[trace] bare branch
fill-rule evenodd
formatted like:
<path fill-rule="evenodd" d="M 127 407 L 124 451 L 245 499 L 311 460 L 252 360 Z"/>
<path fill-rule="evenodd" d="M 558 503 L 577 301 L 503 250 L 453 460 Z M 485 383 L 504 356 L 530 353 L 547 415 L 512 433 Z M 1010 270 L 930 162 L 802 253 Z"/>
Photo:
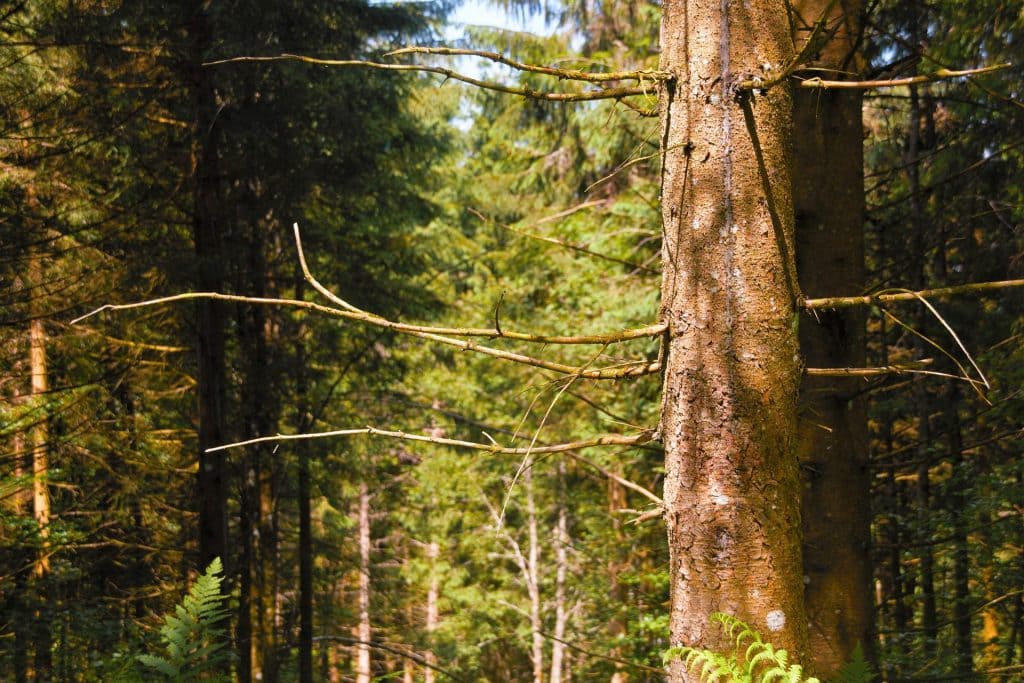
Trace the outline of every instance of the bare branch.
<path fill-rule="evenodd" d="M 398 331 L 412 334 L 425 333 L 467 337 L 503 338 L 513 340 L 549 344 L 579 345 L 588 344 L 608 344 L 635 339 L 658 336 L 666 329 L 665 323 L 656 323 L 642 328 L 604 335 L 548 336 L 506 331 L 497 328 L 449 328 L 413 325 L 390 321 L 380 316 L 362 311 L 344 300 L 323 286 L 312 274 L 307 265 L 301 240 L 299 226 L 295 222 L 293 229 L 301 268 L 305 278 L 315 289 L 333 303 L 348 310 L 352 315 L 345 316 Z"/>
<path fill-rule="evenodd" d="M 990 66 L 963 70 L 953 70 L 945 68 L 941 68 L 932 73 L 897 79 L 857 81 L 827 80 L 818 77 L 810 78 L 800 81 L 798 85 L 802 88 L 841 89 L 870 89 L 896 87 L 935 82 L 954 78 L 979 75 L 1003 70 L 1013 67 L 1010 62 Z"/>
<path fill-rule="evenodd" d="M 378 436 L 464 448 L 498 454 L 518 455 L 567 452 L 596 446 L 617 445 L 637 445 L 646 443 L 653 438 L 654 430 L 648 430 L 636 435 L 609 434 L 590 439 L 567 443 L 532 447 L 506 447 L 499 444 L 487 444 L 420 434 L 412 434 L 400 431 L 378 429 L 371 426 L 362 428 L 335 430 L 324 432 L 293 434 L 280 434 L 256 438 L 217 446 L 206 450 L 209 453 L 265 443 L 279 443 L 283 442 L 362 435 Z"/>
<path fill-rule="evenodd" d="M 107 304 L 74 320 L 73 324 L 104 311 L 118 311 L 188 300 L 207 299 L 259 305 L 284 306 L 314 311 L 335 317 L 358 321 L 462 349 L 568 375 L 577 375 L 589 379 L 610 379 L 654 374 L 660 371 L 660 363 L 643 360 L 630 362 L 608 367 L 582 370 L 578 367 L 493 348 L 424 330 L 441 330 L 453 335 L 499 337 L 526 340 L 525 337 L 535 337 L 529 341 L 545 343 L 578 344 L 611 343 L 607 341 L 597 341 L 593 338 L 579 338 L 575 341 L 568 341 L 571 337 L 558 337 L 548 338 L 538 335 L 513 336 L 507 332 L 498 334 L 497 330 L 486 330 L 455 328 L 434 328 L 397 323 L 368 313 L 349 311 L 301 300 L 253 297 L 212 292 L 191 292 L 126 304 Z M 645 329 L 652 330 L 663 326 L 657 325 Z M 627 336 L 637 331 L 628 331 Z M 651 336 L 652 333 L 636 336 Z"/>
<path fill-rule="evenodd" d="M 425 657 L 404 647 L 399 647 L 375 641 L 365 641 L 346 636 L 334 635 L 322 635 L 313 637 L 313 641 L 335 641 L 352 645 L 363 645 L 406 658 L 422 666 L 429 668 L 457 681 L 463 680 L 455 673 L 440 667 L 432 663 Z"/>
<path fill-rule="evenodd" d="M 922 297 L 932 298 L 1018 287 L 1024 286 L 1024 279 L 985 282 L 923 290 L 915 292 L 904 290 L 884 290 L 875 294 L 846 297 L 832 297 L 812 299 L 806 299 L 803 303 L 803 307 L 807 309 L 831 309 L 905 301 L 911 301 L 918 300 Z"/>
<path fill-rule="evenodd" d="M 578 70 L 556 68 L 518 62 L 496 52 L 490 51 L 443 47 L 408 47 L 389 52 L 386 56 L 398 56 L 408 54 L 426 54 L 450 56 L 474 56 L 507 66 L 515 70 L 552 76 L 562 80 L 582 81 L 595 83 L 628 80 L 656 82 L 669 80 L 673 77 L 667 72 L 652 70 L 640 70 L 621 72 L 586 72 Z"/>
<path fill-rule="evenodd" d="M 292 54 L 283 54 L 276 56 L 245 56 L 206 62 L 203 66 L 212 66 L 233 63 L 287 61 L 296 61 L 325 66 L 359 67 L 389 71 L 419 72 L 432 73 L 488 90 L 540 100 L 562 102 L 576 102 L 615 99 L 643 95 L 651 96 L 655 94 L 653 88 L 644 86 L 626 87 L 601 87 L 600 89 L 581 92 L 544 92 L 525 87 L 515 87 L 496 82 L 481 80 L 455 71 L 446 67 L 408 64 L 389 64 L 363 60 L 350 60 L 324 59 Z"/>

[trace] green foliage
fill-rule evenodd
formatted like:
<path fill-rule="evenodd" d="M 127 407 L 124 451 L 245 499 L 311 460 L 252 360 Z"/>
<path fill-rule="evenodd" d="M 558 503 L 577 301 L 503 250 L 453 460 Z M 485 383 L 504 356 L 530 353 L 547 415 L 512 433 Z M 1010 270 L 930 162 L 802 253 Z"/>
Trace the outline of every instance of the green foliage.
<path fill-rule="evenodd" d="M 221 592 L 222 575 L 223 570 L 220 558 L 215 558 L 206 570 L 197 580 L 180 604 L 175 607 L 174 614 L 167 615 L 160 631 L 160 638 L 166 649 L 166 656 L 144 654 L 137 657 L 138 661 L 145 665 L 151 674 L 160 674 L 170 681 L 227 680 L 219 671 L 228 657 L 226 647 L 226 632 L 219 624 L 226 618 L 227 612 L 221 604 L 225 597 Z"/>
<path fill-rule="evenodd" d="M 806 676 L 801 665 L 789 662 L 787 650 L 777 649 L 770 643 L 763 640 L 761 634 L 742 620 L 724 613 L 715 613 L 710 618 L 719 623 L 724 633 L 735 642 L 735 648 L 729 652 L 720 652 L 683 646 L 674 647 L 665 652 L 664 659 L 666 664 L 673 660 L 682 659 L 688 671 L 700 673 L 700 681 L 707 683 L 769 683 L 776 681 L 787 683 L 820 683 L 816 677 Z M 853 655 L 853 660 L 839 671 L 832 683 L 867 683 L 873 679 L 873 675 L 858 643 Z"/>

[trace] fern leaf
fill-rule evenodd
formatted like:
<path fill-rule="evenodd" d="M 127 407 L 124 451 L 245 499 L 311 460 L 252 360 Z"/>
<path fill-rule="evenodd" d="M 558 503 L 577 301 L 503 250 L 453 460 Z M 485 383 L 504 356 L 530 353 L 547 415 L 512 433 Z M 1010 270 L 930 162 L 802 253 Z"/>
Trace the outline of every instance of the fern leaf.
<path fill-rule="evenodd" d="M 874 678 L 874 674 L 869 664 L 864 657 L 863 650 L 859 642 L 858 642 L 852 654 L 852 659 L 841 668 L 836 674 L 832 683 L 870 683 Z"/>

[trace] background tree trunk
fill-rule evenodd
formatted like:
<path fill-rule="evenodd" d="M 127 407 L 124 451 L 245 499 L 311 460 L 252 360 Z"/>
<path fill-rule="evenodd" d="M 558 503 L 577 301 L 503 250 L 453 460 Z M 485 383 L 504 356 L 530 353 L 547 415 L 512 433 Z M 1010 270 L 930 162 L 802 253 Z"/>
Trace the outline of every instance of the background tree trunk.
<path fill-rule="evenodd" d="M 799 478 L 796 455 L 796 409 L 800 370 L 796 334 L 796 305 L 799 295 L 795 274 L 790 168 L 792 104 L 788 84 L 772 88 L 763 95 L 744 95 L 736 89 L 738 80 L 779 73 L 794 55 L 785 1 L 779 0 L 710 3 L 693 0 L 671 0 L 664 5 L 661 37 L 662 67 L 675 77 L 662 89 L 663 247 L 662 319 L 669 324 L 661 423 L 666 461 L 665 501 L 670 553 L 671 643 L 727 649 L 730 641 L 707 622 L 710 614 L 721 610 L 745 620 L 798 661 L 804 656 L 806 640 L 800 535 Z M 677 662 L 671 667 L 671 681 L 697 680 Z"/>
<path fill-rule="evenodd" d="M 358 528 L 360 559 L 358 591 L 358 609 L 359 619 L 356 630 L 356 637 L 359 642 L 355 645 L 356 659 L 355 666 L 357 683 L 371 683 L 371 656 L 369 644 L 372 634 L 370 616 L 370 592 L 371 588 L 370 575 L 371 530 L 370 523 L 370 496 L 367 484 L 362 482 L 359 489 L 358 508 Z"/>
<path fill-rule="evenodd" d="M 804 541 L 805 605 L 809 621 L 809 640 L 812 671 L 819 676 L 830 676 L 848 659 L 859 642 L 869 654 L 873 652 L 872 567 L 869 551 L 871 514 L 868 462 L 867 401 L 862 382 L 804 376 L 800 389 L 799 454 L 803 477 L 802 513 Z M 797 88 L 794 93 L 794 144 L 793 195 L 795 215 L 797 272 L 806 297 L 861 294 L 865 286 L 862 96 L 860 90 L 811 90 Z M 865 315 L 860 308 L 805 313 L 800 324 L 801 351 L 806 365 L 816 367 L 861 367 L 866 364 Z M 845 73 L 858 73 L 857 42 L 859 37 L 860 1 L 805 0 L 794 3 L 797 50 L 807 40 L 815 22 L 831 7 L 828 26 L 837 28 L 833 36 L 812 59 L 812 64 Z"/>

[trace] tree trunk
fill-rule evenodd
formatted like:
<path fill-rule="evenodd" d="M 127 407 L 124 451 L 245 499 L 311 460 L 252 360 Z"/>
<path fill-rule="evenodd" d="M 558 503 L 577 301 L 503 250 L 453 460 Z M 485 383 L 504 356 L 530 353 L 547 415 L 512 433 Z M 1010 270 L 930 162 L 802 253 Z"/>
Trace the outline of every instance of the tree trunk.
<path fill-rule="evenodd" d="M 299 620 L 298 664 L 299 672 L 299 683 L 313 683 L 313 547 L 312 543 L 310 450 L 308 442 L 300 441 L 297 447 L 298 468 L 297 487 L 299 526 L 298 558 L 299 566 L 298 604 Z M 308 331 L 301 325 L 297 333 L 296 350 L 297 372 L 296 389 L 299 405 L 299 431 L 304 432 L 311 428 L 312 420 L 308 398 L 309 384 L 306 370 L 307 356 L 304 340 Z M 302 276 L 296 277 L 296 298 L 301 300 L 303 296 Z"/>
<path fill-rule="evenodd" d="M 563 683 L 563 669 L 566 650 L 564 642 L 568 623 L 569 613 L 566 594 L 566 582 L 568 570 L 568 515 L 565 503 L 567 492 L 564 487 L 564 461 L 559 461 L 559 470 L 560 492 L 554 538 L 555 562 L 555 618 L 549 679 L 550 683 Z"/>
<path fill-rule="evenodd" d="M 34 303 L 29 333 L 30 391 L 38 413 L 29 434 L 33 492 L 32 497 L 32 508 L 39 540 L 33 571 L 34 593 L 36 601 L 33 635 L 35 653 L 34 666 L 36 680 L 49 680 L 52 673 L 51 589 L 49 585 L 50 569 L 50 525 L 51 511 L 49 489 L 47 482 L 49 474 L 49 409 L 44 406 L 49 390 L 46 347 L 47 337 L 40 311 Z M 34 287 L 42 288 L 42 273 L 37 254 L 29 254 L 30 279 Z M 33 303 L 42 295 L 34 293 Z"/>
<path fill-rule="evenodd" d="M 358 506 L 358 530 L 360 555 L 358 599 L 359 620 L 356 631 L 356 637 L 359 642 L 355 645 L 356 657 L 356 683 L 371 683 L 371 660 L 369 643 L 372 635 L 370 619 L 370 563 L 371 537 L 369 497 L 368 485 L 364 482 L 360 484 Z"/>
<path fill-rule="evenodd" d="M 830 676 L 848 660 L 859 642 L 870 655 L 873 651 L 872 570 L 869 553 L 871 513 L 866 399 L 862 382 L 805 376 L 800 389 L 799 453 L 804 482 L 802 504 L 804 544 L 805 606 L 809 621 L 810 666 L 817 676 Z M 810 297 L 862 294 L 865 283 L 863 227 L 864 219 L 862 98 L 860 90 L 797 90 L 794 94 L 794 159 L 793 176 L 797 270 L 804 293 Z M 849 308 L 804 314 L 800 327 L 801 352 L 807 365 L 817 367 L 861 367 L 866 364 L 864 310 Z M 860 0 L 831 3 L 827 0 L 804 0 L 792 4 L 797 14 L 797 46 L 803 45 L 814 22 L 833 4 L 830 24 L 840 27 L 812 64 L 842 72 L 854 71 Z"/>
<path fill-rule="evenodd" d="M 427 545 L 427 557 L 429 561 L 429 568 L 430 574 L 427 597 L 425 628 L 430 646 L 425 655 L 425 660 L 428 665 L 437 665 L 436 656 L 434 650 L 434 635 L 439 625 L 439 580 L 437 564 L 439 553 L 439 545 L 435 540 Z M 434 683 L 436 673 L 429 666 L 424 668 L 424 683 Z"/>
<path fill-rule="evenodd" d="M 953 526 L 953 624 L 956 647 L 956 673 L 969 681 L 973 677 L 973 637 L 970 583 L 970 550 L 968 532 L 970 521 L 969 494 L 974 479 L 972 465 L 964 457 L 960 418 L 957 407 L 961 398 L 957 386 L 951 384 L 948 388 L 943 407 L 952 473 L 949 486 L 948 504 Z"/>
<path fill-rule="evenodd" d="M 196 304 L 196 342 L 198 385 L 198 449 L 197 494 L 199 513 L 199 569 L 204 570 L 214 558 L 220 557 L 228 568 L 230 564 L 227 554 L 227 472 L 224 452 L 206 453 L 207 448 L 225 443 L 226 374 L 225 369 L 225 310 L 221 302 L 200 299 Z M 188 76 L 192 99 L 193 119 L 192 126 L 193 238 L 197 264 L 196 286 L 198 291 L 224 291 L 225 260 L 221 229 L 217 219 L 219 173 L 217 135 L 215 130 L 216 96 L 212 70 L 202 66 L 210 46 L 211 32 L 204 2 L 194 2 L 191 8 L 188 27 L 191 40 Z"/>
<path fill-rule="evenodd" d="M 526 493 L 526 507 L 528 531 L 527 572 L 526 580 L 530 599 L 531 655 L 533 671 L 533 683 L 543 683 L 544 671 L 544 638 L 542 632 L 542 625 L 539 558 L 539 543 L 538 524 L 534 493 L 532 462 L 529 463 L 523 474 L 523 483 Z"/>
<path fill-rule="evenodd" d="M 740 79 L 778 74 L 794 55 L 784 0 L 729 1 L 669 0 L 664 5 L 661 37 L 662 68 L 675 76 L 662 90 L 663 156 L 663 254 L 662 319 L 669 324 L 661 423 L 666 461 L 665 501 L 670 553 L 670 630 L 672 643 L 728 650 L 732 641 L 707 622 L 710 614 L 721 611 L 744 619 L 799 662 L 806 651 L 796 433 L 797 394 L 800 376 L 796 329 L 798 290 L 795 274 L 790 168 L 792 102 L 787 83 L 771 88 L 766 94 L 744 95 L 735 87 Z M 670 669 L 670 681 L 698 680 L 676 661 Z"/>

